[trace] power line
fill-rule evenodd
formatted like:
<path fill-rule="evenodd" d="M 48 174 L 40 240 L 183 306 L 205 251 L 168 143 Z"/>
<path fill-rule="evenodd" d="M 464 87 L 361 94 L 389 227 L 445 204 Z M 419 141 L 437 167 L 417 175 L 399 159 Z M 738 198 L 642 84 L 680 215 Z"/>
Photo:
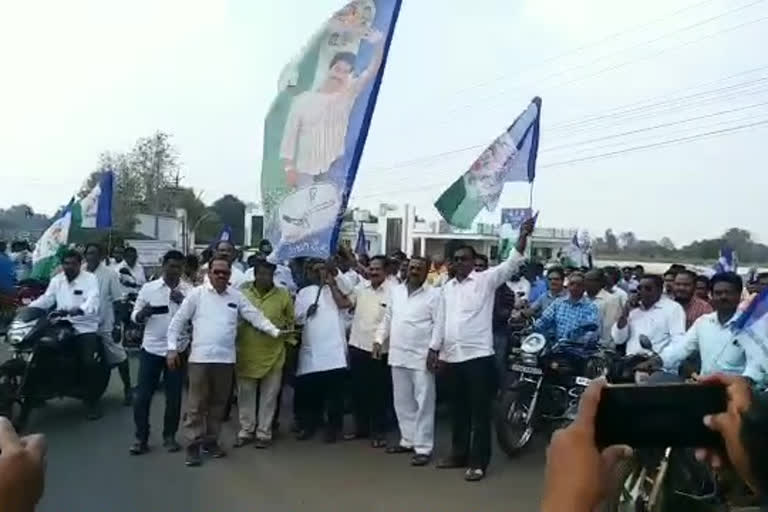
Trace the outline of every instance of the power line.
<path fill-rule="evenodd" d="M 703 139 L 722 136 L 754 127 L 768 125 L 768 119 L 758 121 L 739 125 L 727 128 L 700 133 L 694 135 L 666 140 L 648 144 L 640 145 L 613 151 L 540 165 L 539 169 L 569 165 L 582 162 L 611 158 L 628 153 L 644 151 L 656 148 L 689 143 Z M 431 183 L 416 187 L 383 191 L 372 194 L 360 195 L 353 195 L 352 199 L 358 200 L 363 199 L 406 192 L 414 192 L 439 187 L 443 187 L 447 184 L 444 180 L 439 182 Z"/>

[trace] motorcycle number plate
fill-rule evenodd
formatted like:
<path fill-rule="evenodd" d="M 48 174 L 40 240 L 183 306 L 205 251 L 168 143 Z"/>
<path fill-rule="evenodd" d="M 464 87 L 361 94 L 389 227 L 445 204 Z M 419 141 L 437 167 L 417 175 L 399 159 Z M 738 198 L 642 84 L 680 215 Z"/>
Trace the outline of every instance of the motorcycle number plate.
<path fill-rule="evenodd" d="M 576 377 L 574 382 L 578 385 L 583 386 L 587 386 L 591 383 L 591 379 L 584 377 Z"/>
<path fill-rule="evenodd" d="M 542 375 L 543 371 L 540 368 L 520 365 L 516 364 L 511 365 L 511 370 L 523 373 L 538 375 Z"/>

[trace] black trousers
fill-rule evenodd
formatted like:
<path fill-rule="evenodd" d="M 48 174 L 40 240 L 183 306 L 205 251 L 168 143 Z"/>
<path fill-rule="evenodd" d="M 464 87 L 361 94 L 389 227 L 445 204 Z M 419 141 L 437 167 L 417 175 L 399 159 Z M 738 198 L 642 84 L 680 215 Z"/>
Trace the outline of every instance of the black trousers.
<path fill-rule="evenodd" d="M 349 355 L 351 378 L 351 389 L 352 403 L 357 435 L 364 437 L 369 435 L 381 436 L 387 432 L 387 423 L 392 407 L 392 384 L 391 371 L 385 354 L 380 360 L 373 359 L 371 353 L 355 347 L 349 346 Z"/>
<path fill-rule="evenodd" d="M 323 424 L 325 416 L 329 429 L 340 432 L 343 425 L 344 401 L 344 386 L 346 369 L 336 369 L 327 371 L 304 374 L 296 378 L 295 387 L 296 392 L 294 400 L 300 427 L 310 431 L 314 431 Z"/>
<path fill-rule="evenodd" d="M 97 391 L 101 388 L 102 379 L 109 377 L 109 373 L 105 370 L 104 364 L 94 357 L 94 353 L 104 354 L 101 336 L 97 333 L 86 333 L 75 336 L 72 340 L 75 343 L 81 370 L 81 384 L 85 392 L 83 399 L 86 404 L 92 405 L 99 401 L 100 395 Z"/>
<path fill-rule="evenodd" d="M 134 402 L 134 419 L 136 430 L 136 439 L 143 442 L 148 440 L 150 431 L 149 418 L 152 397 L 158 386 L 160 376 L 163 375 L 165 391 L 165 410 L 164 417 L 163 438 L 174 437 L 179 427 L 183 381 L 183 369 L 169 370 L 165 358 L 142 350 L 139 357 L 138 383 L 136 396 Z"/>
<path fill-rule="evenodd" d="M 494 356 L 488 356 L 457 363 L 447 364 L 447 370 L 452 373 L 452 379 L 454 386 L 454 401 L 452 415 L 452 456 L 466 461 L 466 467 L 486 469 L 490 461 L 491 453 L 491 415 L 492 401 L 496 387 Z"/>

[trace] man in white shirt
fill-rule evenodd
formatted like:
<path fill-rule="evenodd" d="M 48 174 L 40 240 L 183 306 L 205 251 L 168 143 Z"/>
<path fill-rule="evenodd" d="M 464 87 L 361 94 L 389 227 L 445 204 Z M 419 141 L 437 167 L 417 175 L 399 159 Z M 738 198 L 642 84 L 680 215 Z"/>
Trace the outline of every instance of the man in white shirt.
<path fill-rule="evenodd" d="M 98 334 L 99 320 L 99 285 L 95 276 L 82 270 L 82 255 L 74 250 L 69 250 L 61 256 L 62 271 L 52 278 L 44 294 L 28 306 L 47 310 L 55 307 L 60 316 L 66 316 L 78 334 L 77 339 L 73 341 L 77 344 L 79 360 L 82 370 L 82 382 L 87 389 L 95 389 L 99 387 L 98 383 L 103 379 L 108 371 L 101 360 L 103 353 L 101 338 Z M 83 398 L 88 410 L 88 419 L 97 419 L 100 415 L 97 403 L 99 397 L 94 393 Z"/>
<path fill-rule="evenodd" d="M 387 359 L 387 346 L 383 344 L 374 344 L 374 337 L 389 305 L 389 291 L 394 285 L 386 278 L 387 258 L 383 256 L 376 256 L 370 259 L 368 271 L 368 280 L 358 283 L 350 297 L 354 307 L 354 316 L 349 341 L 349 356 L 351 377 L 353 409 L 355 420 L 355 432 L 345 437 L 348 439 L 370 438 L 373 448 L 381 448 L 387 445 L 385 438 L 391 379 Z"/>
<path fill-rule="evenodd" d="M 201 462 L 201 449 L 215 458 L 226 456 L 218 441 L 227 403 L 231 393 L 236 355 L 235 339 L 238 321 L 241 317 L 257 328 L 275 337 L 280 336 L 280 331 L 236 289 L 229 285 L 231 274 L 231 261 L 221 256 L 215 256 L 209 264 L 208 283 L 193 289 L 186 297 L 168 327 L 167 363 L 172 370 L 181 366 L 180 353 L 184 348 L 184 342 L 181 338 L 188 322 L 192 322 L 193 332 L 188 366 L 189 390 L 184 428 L 189 442 L 186 454 L 186 466 L 198 466 Z"/>
<path fill-rule="evenodd" d="M 671 343 L 681 338 L 685 333 L 685 313 L 682 307 L 676 302 L 662 296 L 664 284 L 663 280 L 660 276 L 647 274 L 640 281 L 637 288 L 639 301 L 635 302 L 630 301 L 625 308 L 616 324 L 612 328 L 611 335 L 616 345 L 626 344 L 626 355 L 648 352 L 641 347 L 641 338 L 646 337 L 650 340 L 654 352 L 660 353 Z"/>
<path fill-rule="evenodd" d="M 453 433 L 451 455 L 438 463 L 438 468 L 466 468 L 465 477 L 466 481 L 475 481 L 483 479 L 491 456 L 491 407 L 496 385 L 492 328 L 492 316 L 495 291 L 520 269 L 524 261 L 524 253 L 533 225 L 532 219 L 522 223 L 516 248 L 503 263 L 480 273 L 474 272 L 475 250 L 470 246 L 459 247 L 454 254 L 454 265 L 455 277 L 443 285 L 443 296 L 439 329 L 443 330 L 444 335 L 432 341 L 428 358 L 430 368 L 436 368 L 438 359 L 447 364 L 449 370 L 454 374 L 455 398 L 452 427 Z"/>
<path fill-rule="evenodd" d="M 612 346 L 612 341 L 611 331 L 613 326 L 619 319 L 623 311 L 618 297 L 605 290 L 605 273 L 600 269 L 593 269 L 586 272 L 584 283 L 587 296 L 597 307 L 600 321 L 599 329 L 600 343 L 606 346 Z"/>
<path fill-rule="evenodd" d="M 99 285 L 99 326 L 98 330 L 104 346 L 104 354 L 106 362 L 111 366 L 116 365 L 123 384 L 124 398 L 123 404 L 129 407 L 132 403 L 132 389 L 129 362 L 125 348 L 114 340 L 114 325 L 115 319 L 114 304 L 122 295 L 122 290 L 116 273 L 103 262 L 104 253 L 100 245 L 91 242 L 85 249 L 85 269 L 96 277 Z"/>
<path fill-rule="evenodd" d="M 220 240 L 215 247 L 215 257 L 227 260 L 230 264 L 231 272 L 229 284 L 231 287 L 238 289 L 248 280 L 245 273 L 233 266 L 232 267 L 236 254 L 235 246 L 229 240 Z M 204 268 L 205 273 L 204 280 L 204 284 L 210 284 L 209 262 Z M 253 281 L 253 275 L 251 272 L 250 276 L 250 280 Z"/>
<path fill-rule="evenodd" d="M 115 267 L 122 289 L 124 295 L 131 293 L 136 293 L 147 281 L 144 269 L 138 262 L 138 255 L 137 250 L 133 247 L 126 247 L 124 253 L 124 259 Z"/>
<path fill-rule="evenodd" d="M 351 304 L 348 298 L 339 288 L 338 280 L 327 270 L 326 263 L 322 261 L 307 262 L 307 279 L 310 284 L 299 291 L 295 304 L 296 323 L 303 326 L 301 344 L 299 348 L 294 404 L 299 430 L 296 436 L 298 440 L 311 439 L 327 415 L 325 441 L 331 443 L 337 440 L 342 428 L 344 408 L 344 388 L 346 377 L 347 360 L 345 327 L 340 312 L 349 308 Z"/>
<path fill-rule="evenodd" d="M 397 416 L 401 437 L 398 445 L 387 448 L 387 453 L 406 453 L 415 452 L 410 463 L 415 466 L 425 466 L 431 458 L 434 444 L 435 388 L 435 375 L 426 365 L 430 343 L 439 344 L 438 318 L 441 298 L 440 291 L 425 283 L 431 263 L 426 258 L 415 256 L 409 262 L 408 281 L 391 289 L 389 305 L 376 332 L 374 345 L 384 346 L 389 343 L 389 363 L 391 367 L 395 411 Z"/>
<path fill-rule="evenodd" d="M 604 268 L 605 282 L 605 290 L 618 298 L 622 310 L 626 305 L 629 299 L 628 293 L 622 288 L 618 284 L 621 278 L 620 270 L 614 266 Z"/>
<path fill-rule="evenodd" d="M 133 322 L 144 325 L 144 333 L 139 362 L 137 391 L 134 407 L 135 436 L 136 440 L 129 450 L 132 455 L 140 455 L 148 452 L 148 440 L 150 431 L 149 416 L 152 397 L 158 387 L 159 379 L 162 374 L 165 390 L 165 406 L 163 436 L 163 446 L 170 452 L 180 451 L 180 447 L 175 438 L 179 423 L 183 382 L 183 368 L 171 369 L 167 364 L 167 353 L 168 349 L 167 332 L 172 317 L 178 310 L 184 298 L 194 287 L 181 279 L 186 257 L 180 252 L 173 250 L 164 255 L 162 277 L 143 286 L 139 292 L 131 317 Z M 188 342 L 188 335 L 184 334 L 182 345 Z"/>

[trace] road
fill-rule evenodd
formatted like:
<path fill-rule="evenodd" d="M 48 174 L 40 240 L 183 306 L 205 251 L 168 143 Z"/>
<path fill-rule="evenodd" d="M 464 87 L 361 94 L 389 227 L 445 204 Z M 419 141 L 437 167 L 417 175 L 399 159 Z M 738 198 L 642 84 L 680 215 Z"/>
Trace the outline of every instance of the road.
<path fill-rule="evenodd" d="M 327 445 L 318 440 L 298 442 L 285 432 L 270 450 L 255 450 L 251 446 L 230 451 L 226 459 L 207 460 L 201 468 L 185 468 L 183 453 L 169 454 L 159 447 L 159 431 L 152 431 L 153 451 L 141 457 L 130 457 L 128 451 L 133 432 L 131 408 L 122 407 L 116 372 L 104 401 L 104 417 L 96 422 L 85 421 L 81 404 L 73 400 L 54 401 L 33 413 L 28 430 L 46 433 L 49 443 L 46 491 L 39 512 L 242 512 L 258 510 L 273 512 L 358 512 L 362 511 L 509 512 L 536 510 L 540 491 L 544 457 L 542 440 L 516 460 L 510 460 L 496 447 L 487 479 L 478 483 L 464 483 L 461 470 L 436 470 L 434 466 L 419 468 L 409 466 L 407 456 L 386 454 L 359 440 Z M 438 423 L 438 453 L 446 453 L 449 435 L 443 421 Z M 161 426 L 162 394 L 157 394 L 153 404 L 153 426 Z M 236 430 L 232 422 L 223 433 L 224 446 L 230 447 Z"/>

